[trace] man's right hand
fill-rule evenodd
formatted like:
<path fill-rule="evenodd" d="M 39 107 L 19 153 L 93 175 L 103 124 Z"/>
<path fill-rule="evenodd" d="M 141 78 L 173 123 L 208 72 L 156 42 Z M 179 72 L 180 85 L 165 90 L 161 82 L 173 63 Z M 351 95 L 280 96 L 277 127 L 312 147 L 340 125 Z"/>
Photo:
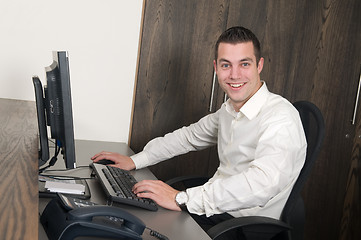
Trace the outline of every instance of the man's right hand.
<path fill-rule="evenodd" d="M 122 155 L 118 153 L 102 151 L 102 152 L 95 154 L 91 159 L 94 163 L 98 162 L 100 160 L 106 159 L 114 162 L 115 163 L 109 166 L 113 166 L 126 170 L 131 170 L 135 169 L 135 165 L 132 159 L 128 156 Z"/>

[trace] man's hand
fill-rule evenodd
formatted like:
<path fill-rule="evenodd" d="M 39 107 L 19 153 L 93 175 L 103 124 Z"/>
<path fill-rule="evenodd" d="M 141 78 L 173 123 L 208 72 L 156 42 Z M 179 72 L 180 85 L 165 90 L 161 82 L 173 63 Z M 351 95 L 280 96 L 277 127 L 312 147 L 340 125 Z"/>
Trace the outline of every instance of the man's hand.
<path fill-rule="evenodd" d="M 138 197 L 145 198 L 149 198 L 155 201 L 159 206 L 172 210 L 177 211 L 181 211 L 180 207 L 176 204 L 175 199 L 176 195 L 179 191 L 171 187 L 165 183 L 159 180 L 143 180 L 134 185 L 133 190 L 133 191 Z"/>
<path fill-rule="evenodd" d="M 109 166 L 113 166 L 126 170 L 131 170 L 135 169 L 135 165 L 133 161 L 129 156 L 125 156 L 118 153 L 101 151 L 103 152 L 101 152 L 96 154 L 90 159 L 95 163 L 99 161 L 100 160 L 105 159 L 110 160 L 114 162 L 114 164 Z"/>

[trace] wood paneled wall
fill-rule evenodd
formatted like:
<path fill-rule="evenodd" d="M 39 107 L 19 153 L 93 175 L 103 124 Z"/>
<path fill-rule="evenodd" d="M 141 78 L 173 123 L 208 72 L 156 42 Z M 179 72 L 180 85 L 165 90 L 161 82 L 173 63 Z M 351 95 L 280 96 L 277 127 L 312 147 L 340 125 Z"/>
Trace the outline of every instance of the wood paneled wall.
<path fill-rule="evenodd" d="M 306 232 L 305 239 L 357 239 L 361 238 L 360 229 L 360 154 L 361 114 L 358 112 L 356 126 L 351 124 L 360 72 L 361 60 L 361 0 L 342 0 L 338 1 L 320 0 L 272 0 L 268 1 L 260 0 L 146 0 L 145 5 L 144 18 L 134 111 L 132 134 L 130 141 L 131 148 L 138 153 L 150 139 L 196 121 L 201 117 L 207 114 L 211 91 L 213 71 L 212 67 L 214 43 L 221 32 L 234 25 L 242 25 L 254 31 L 261 41 L 265 63 L 261 76 L 267 83 L 270 90 L 284 96 L 292 102 L 299 100 L 308 100 L 314 103 L 322 110 L 326 123 L 326 136 L 322 151 L 303 192 L 307 213 Z M 211 174 L 217 166 L 216 148 L 198 153 L 192 153 L 158 165 L 151 169 L 160 178 L 165 180 L 178 175 L 191 174 Z M 218 107 L 223 100 L 223 93 L 217 86 L 214 98 Z"/>

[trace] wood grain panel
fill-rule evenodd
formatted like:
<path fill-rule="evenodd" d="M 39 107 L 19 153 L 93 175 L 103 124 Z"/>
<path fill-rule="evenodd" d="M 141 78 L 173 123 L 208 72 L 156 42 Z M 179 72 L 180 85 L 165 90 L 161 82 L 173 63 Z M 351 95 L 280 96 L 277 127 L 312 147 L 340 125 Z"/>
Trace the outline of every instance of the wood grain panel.
<path fill-rule="evenodd" d="M 197 121 L 208 113 L 212 83 L 213 73 L 214 43 L 225 27 L 223 20 L 226 16 L 228 8 L 227 1 L 194 1 L 190 0 L 184 1 L 172 1 L 146 1 L 140 55 L 139 68 L 135 101 L 132 134 L 130 145 L 135 152 L 141 151 L 146 143 L 155 137 L 160 136 L 184 126 Z M 209 150 L 180 157 L 181 161 L 174 161 L 162 163 L 151 169 L 159 179 L 165 179 L 181 174 L 207 174 L 209 154 Z"/>
<path fill-rule="evenodd" d="M 361 222 L 361 164 L 361 113 L 359 107 L 356 117 L 356 127 L 353 147 L 352 152 L 351 161 L 348 172 L 347 181 L 344 200 L 343 205 L 343 209 L 339 237 L 340 240 L 357 239 L 361 239 L 361 228 L 360 230 Z M 361 68 L 359 75 L 361 78 Z"/>
<path fill-rule="evenodd" d="M 360 232 L 361 221 L 360 217 L 361 215 L 361 211 L 360 207 L 361 201 L 361 182 L 360 178 L 361 174 L 361 140 L 359 136 L 356 136 L 354 148 L 353 147 L 351 162 L 349 172 L 347 179 L 346 191 L 343 206 L 343 211 L 339 235 L 339 240 L 361 239 L 361 230 Z M 358 127 L 358 133 L 360 133 L 361 129 Z"/>
<path fill-rule="evenodd" d="M 0 170 L 0 192 L 2 196 L 0 203 L 1 220 L 0 221 L 0 239 L 38 239 L 38 186 L 37 175 L 38 163 L 37 159 L 38 155 L 38 148 L 37 127 L 35 107 L 35 103 L 33 102 L 0 99 Z"/>
<path fill-rule="evenodd" d="M 267 83 L 271 91 L 281 94 L 292 102 L 298 100 L 308 100 L 313 102 L 322 110 L 326 123 L 326 136 L 323 149 L 304 191 L 304 195 L 307 213 L 306 232 L 305 239 L 335 239 L 339 236 L 344 197 L 350 165 L 352 143 L 354 128 L 350 123 L 356 91 L 357 81 L 356 73 L 360 62 L 361 45 L 360 28 L 360 1 L 351 0 L 349 1 L 266 1 L 235 1 L 231 2 L 228 26 L 237 25 L 243 25 L 250 28 L 259 36 L 263 49 L 265 60 L 265 65 L 261 76 Z"/>
<path fill-rule="evenodd" d="M 312 1 L 283 0 L 275 1 L 253 0 L 231 0 L 227 1 L 146 1 L 147 5 L 143 33 L 136 101 L 133 133 L 137 132 L 131 141 L 133 150 L 140 151 L 148 140 L 196 120 L 206 114 L 203 109 L 207 101 L 206 95 L 210 90 L 210 81 L 202 82 L 197 80 L 211 78 L 207 63 L 212 61 L 213 57 L 207 50 L 214 43 L 203 40 L 218 36 L 227 27 L 241 25 L 251 29 L 260 38 L 265 64 L 261 76 L 267 83 L 270 90 L 283 96 L 293 102 L 299 100 L 308 100 L 316 104 L 323 113 L 326 124 L 326 136 L 320 156 L 303 191 L 307 217 L 305 233 L 305 239 L 359 239 L 360 235 L 360 162 L 358 135 L 361 135 L 361 130 L 350 124 L 354 105 L 361 61 L 361 1 L 355 0 L 332 1 L 326 0 Z M 191 172 L 196 172 L 196 168 L 203 169 L 205 162 L 200 165 L 194 164 L 196 158 L 209 158 L 210 175 L 215 166 L 216 148 L 208 152 L 191 154 L 189 157 L 176 162 L 169 162 L 155 170 L 162 176 L 172 177 L 185 171 L 184 166 Z M 216 98 L 218 107 L 223 100 L 223 93 L 217 87 Z M 207 44 L 196 44 L 203 41 Z"/>

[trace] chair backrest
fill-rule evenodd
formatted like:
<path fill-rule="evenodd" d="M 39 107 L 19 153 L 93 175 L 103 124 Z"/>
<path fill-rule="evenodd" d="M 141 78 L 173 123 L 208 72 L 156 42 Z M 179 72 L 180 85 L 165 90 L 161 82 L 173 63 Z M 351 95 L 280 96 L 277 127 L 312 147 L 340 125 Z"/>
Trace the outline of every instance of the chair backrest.
<path fill-rule="evenodd" d="M 307 178 L 309 175 L 317 157 L 321 149 L 321 147 L 325 134 L 325 126 L 323 117 L 321 112 L 314 104 L 307 101 L 298 101 L 293 104 L 299 112 L 301 118 L 307 141 L 307 150 L 306 159 L 303 167 L 295 184 L 287 201 L 282 213 L 281 220 L 287 223 L 295 228 L 294 224 L 301 224 L 303 229 L 304 215 L 304 209 L 303 202 L 301 196 L 301 191 Z"/>

